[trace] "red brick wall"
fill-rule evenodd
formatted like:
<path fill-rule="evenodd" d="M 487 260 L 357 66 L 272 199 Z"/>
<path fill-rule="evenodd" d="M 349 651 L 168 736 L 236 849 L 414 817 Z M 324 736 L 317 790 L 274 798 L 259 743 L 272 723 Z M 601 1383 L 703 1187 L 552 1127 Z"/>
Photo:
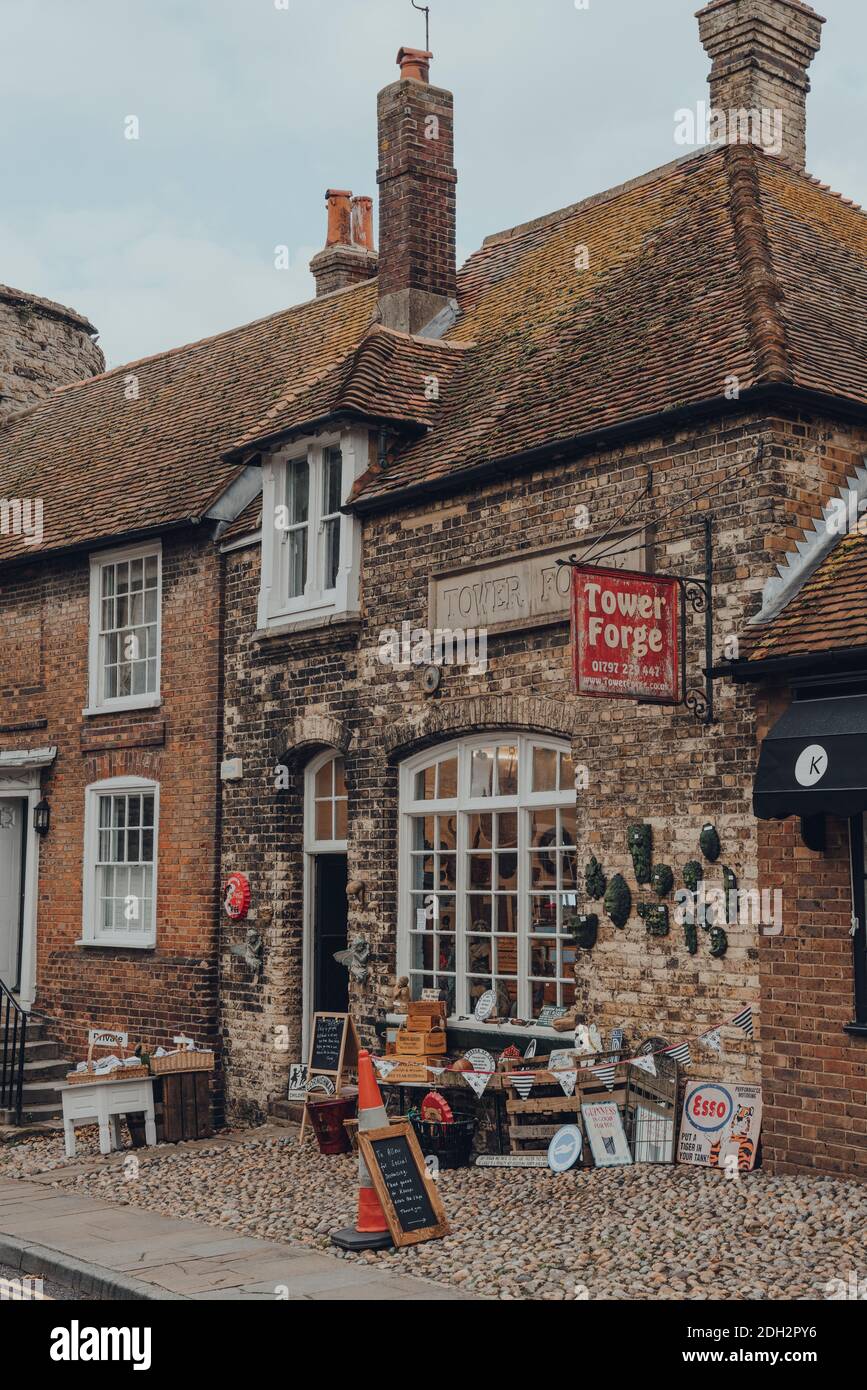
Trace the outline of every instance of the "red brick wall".
<path fill-rule="evenodd" d="M 58 745 L 57 759 L 42 779 L 52 815 L 50 832 L 41 844 L 37 947 L 37 1008 L 54 1018 L 53 1034 L 80 1058 L 88 1027 L 113 1025 L 129 1029 L 132 1040 L 163 1044 L 181 1027 L 199 1041 L 216 1041 L 218 899 L 215 856 L 218 831 L 219 627 L 219 560 L 212 545 L 189 536 L 163 540 L 162 708 L 82 718 L 88 699 L 89 559 L 85 554 L 4 573 L 0 582 L 0 632 L 12 635 L 13 659 L 0 681 L 0 750 Z M 85 787 L 96 779 L 129 774 L 155 778 L 161 785 L 156 949 L 143 950 L 77 946 L 82 931 L 82 866 Z"/>
<path fill-rule="evenodd" d="M 849 933 L 852 909 L 848 821 L 828 817 L 826 851 L 816 854 L 801 843 L 798 820 L 758 821 L 759 876 L 763 886 L 782 889 L 784 930 L 780 936 L 759 938 L 761 1025 L 757 1031 L 761 1048 L 764 1115 L 762 1144 L 764 1167 L 775 1173 L 819 1171 L 867 1177 L 867 1038 L 849 1036 L 842 1030 L 854 1017 L 854 982 L 852 942 Z M 788 703 L 787 695 L 775 689 L 759 696 L 760 736 Z"/>

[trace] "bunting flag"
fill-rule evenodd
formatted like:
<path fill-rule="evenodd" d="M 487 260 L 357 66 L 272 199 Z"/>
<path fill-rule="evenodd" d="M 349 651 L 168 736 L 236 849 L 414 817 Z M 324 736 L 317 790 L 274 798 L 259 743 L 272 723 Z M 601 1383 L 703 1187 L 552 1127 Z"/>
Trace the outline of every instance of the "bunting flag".
<path fill-rule="evenodd" d="M 534 1075 L 530 1072 L 509 1073 L 509 1080 L 523 1100 L 527 1099 L 532 1089 L 534 1082 Z"/>
<path fill-rule="evenodd" d="M 752 1011 L 752 1006 L 747 1006 L 738 1014 L 732 1020 L 732 1024 L 743 1030 L 746 1034 L 748 1038 L 753 1039 L 754 1035 Z"/>
<path fill-rule="evenodd" d="M 652 1055 L 647 1054 L 632 1059 L 630 1064 L 643 1070 L 654 1076 L 657 1076 L 657 1069 Z"/>
<path fill-rule="evenodd" d="M 397 1065 L 397 1062 L 387 1058 L 374 1058 L 373 1060 L 380 1077 L 386 1081 L 388 1077 Z"/>
<path fill-rule="evenodd" d="M 606 1065 L 592 1068 L 593 1073 L 602 1081 L 608 1090 L 613 1090 L 616 1074 L 616 1067 L 611 1065 Z"/>
<path fill-rule="evenodd" d="M 706 1047 L 716 1052 L 721 1052 L 722 1048 L 721 1036 L 719 1028 L 715 1028 L 700 1036 L 700 1040 Z"/>
<path fill-rule="evenodd" d="M 558 1069 L 555 1073 L 563 1091 L 566 1096 L 572 1096 L 574 1093 L 578 1075 L 577 1070 L 572 1070 Z"/>
<path fill-rule="evenodd" d="M 439 1066 L 428 1065 L 427 1069 L 429 1072 L 437 1077 L 441 1076 L 446 1071 L 445 1067 Z"/>
<path fill-rule="evenodd" d="M 482 1072 L 468 1071 L 462 1073 L 467 1083 L 474 1091 L 478 1099 L 482 1096 L 490 1078 L 491 1073 L 487 1072 Z"/>
<path fill-rule="evenodd" d="M 686 1066 L 691 1065 L 692 1059 L 690 1046 L 687 1041 L 664 1050 L 665 1053 L 682 1066 Z"/>

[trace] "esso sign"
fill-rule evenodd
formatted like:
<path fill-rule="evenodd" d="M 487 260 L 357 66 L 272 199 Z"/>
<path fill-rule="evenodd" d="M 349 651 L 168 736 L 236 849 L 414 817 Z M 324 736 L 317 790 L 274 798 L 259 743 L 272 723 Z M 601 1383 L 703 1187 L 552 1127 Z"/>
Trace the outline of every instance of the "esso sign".
<path fill-rule="evenodd" d="M 734 1108 L 731 1095 L 725 1087 L 711 1083 L 702 1085 L 690 1094 L 687 1105 L 687 1114 L 692 1127 L 702 1132 L 713 1132 L 722 1128 L 731 1116 Z"/>
<path fill-rule="evenodd" d="M 226 915 L 231 919 L 236 920 L 246 917 L 251 901 L 251 892 L 248 878 L 243 873 L 232 873 L 227 879 L 224 889 L 223 899 Z"/>

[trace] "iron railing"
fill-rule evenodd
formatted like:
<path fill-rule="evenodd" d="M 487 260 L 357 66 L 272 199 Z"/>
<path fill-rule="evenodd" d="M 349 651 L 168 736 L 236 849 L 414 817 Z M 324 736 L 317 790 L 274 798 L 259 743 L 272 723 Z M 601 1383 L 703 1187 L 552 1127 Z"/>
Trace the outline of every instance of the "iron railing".
<path fill-rule="evenodd" d="M 4 983 L 0 980 L 0 1109 L 12 1112 L 15 1124 L 20 1124 L 22 1112 L 22 1099 L 27 1023 L 28 1016 Z"/>

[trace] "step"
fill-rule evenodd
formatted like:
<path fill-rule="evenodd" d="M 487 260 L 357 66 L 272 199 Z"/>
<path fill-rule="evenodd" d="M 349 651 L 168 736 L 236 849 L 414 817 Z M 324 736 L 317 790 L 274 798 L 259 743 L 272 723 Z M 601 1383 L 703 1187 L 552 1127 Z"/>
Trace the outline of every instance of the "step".
<path fill-rule="evenodd" d="M 23 1082 L 25 1086 L 31 1083 L 53 1079 L 63 1080 L 73 1068 L 73 1064 L 67 1059 L 61 1058 L 49 1058 L 44 1060 L 33 1061 L 25 1060 L 23 1071 Z"/>
<path fill-rule="evenodd" d="M 61 1057 L 61 1045 L 54 1042 L 40 1040 L 32 1043 L 27 1042 L 24 1053 L 24 1061 L 25 1067 L 66 1060 Z M 0 1047 L 0 1068 L 5 1067 L 6 1055 Z"/>

